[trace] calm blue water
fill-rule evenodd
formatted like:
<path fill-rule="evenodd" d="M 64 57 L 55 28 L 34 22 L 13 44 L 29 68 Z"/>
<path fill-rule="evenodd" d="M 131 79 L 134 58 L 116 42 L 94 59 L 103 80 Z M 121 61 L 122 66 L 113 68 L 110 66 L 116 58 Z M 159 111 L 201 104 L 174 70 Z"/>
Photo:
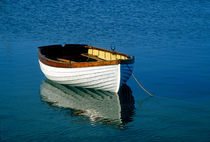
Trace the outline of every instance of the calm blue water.
<path fill-rule="evenodd" d="M 198 141 L 205 142 L 210 141 L 210 2 L 206 0 L 195 0 L 173 1 L 134 0 L 130 1 L 122 0 L 92 0 L 77 1 L 59 0 L 55 1 L 45 0 L 32 1 L 28 0 L 0 0 L 0 107 L 0 141 L 117 141 Z M 154 97 L 150 97 L 140 89 L 132 77 L 127 83 L 132 91 L 129 98 L 117 98 L 115 94 L 95 93 L 89 98 L 90 92 L 82 93 L 74 88 L 57 87 L 48 83 L 40 70 L 37 55 L 37 47 L 50 44 L 64 44 L 67 43 L 83 43 L 98 47 L 109 49 L 111 45 L 116 46 L 116 50 L 136 57 L 134 74 L 147 90 L 154 94 Z M 76 95 L 72 95 L 71 90 L 76 90 Z M 73 106 L 69 106 L 68 102 L 75 102 Z"/>

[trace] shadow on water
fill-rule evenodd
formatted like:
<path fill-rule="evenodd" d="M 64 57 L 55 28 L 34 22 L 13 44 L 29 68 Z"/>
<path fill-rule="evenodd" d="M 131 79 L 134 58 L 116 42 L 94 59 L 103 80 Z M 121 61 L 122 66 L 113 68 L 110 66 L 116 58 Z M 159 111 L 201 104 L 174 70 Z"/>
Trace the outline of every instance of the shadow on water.
<path fill-rule="evenodd" d="M 126 123 L 131 122 L 135 113 L 135 101 L 133 96 L 130 87 L 126 85 L 122 85 L 118 93 L 114 93 L 100 90 L 81 88 L 67 85 L 63 85 L 53 82 L 49 80 L 45 80 L 41 86 L 40 90 L 41 100 L 47 103 L 51 106 L 56 107 L 68 109 L 71 111 L 71 116 L 78 118 L 74 121 L 78 122 L 91 123 L 91 125 L 102 125 L 111 126 L 118 129 L 122 129 L 126 128 Z"/>

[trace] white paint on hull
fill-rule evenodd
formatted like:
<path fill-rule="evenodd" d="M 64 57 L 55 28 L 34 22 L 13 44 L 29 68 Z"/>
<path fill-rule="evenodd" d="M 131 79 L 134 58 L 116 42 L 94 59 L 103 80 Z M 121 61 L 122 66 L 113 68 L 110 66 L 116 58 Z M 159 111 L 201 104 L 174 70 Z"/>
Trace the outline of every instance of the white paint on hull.
<path fill-rule="evenodd" d="M 75 86 L 78 86 L 86 88 L 93 88 L 108 91 L 114 92 L 118 92 L 119 89 L 122 84 L 126 83 L 126 82 L 129 78 L 133 69 L 133 64 L 121 64 L 115 65 L 99 66 L 93 67 L 73 68 L 61 68 L 49 66 L 39 61 L 40 66 L 42 71 L 46 77 L 50 80 L 54 81 L 61 84 L 67 84 Z"/>
<path fill-rule="evenodd" d="M 74 68 L 61 68 L 49 66 L 44 64 L 40 61 L 39 62 L 42 71 L 48 79 L 57 82 L 61 84 L 67 84 L 75 86 L 80 86 L 86 88 L 92 88 L 104 90 L 114 92 L 118 92 L 120 85 L 120 65 L 114 65 L 100 66 L 94 67 Z"/>

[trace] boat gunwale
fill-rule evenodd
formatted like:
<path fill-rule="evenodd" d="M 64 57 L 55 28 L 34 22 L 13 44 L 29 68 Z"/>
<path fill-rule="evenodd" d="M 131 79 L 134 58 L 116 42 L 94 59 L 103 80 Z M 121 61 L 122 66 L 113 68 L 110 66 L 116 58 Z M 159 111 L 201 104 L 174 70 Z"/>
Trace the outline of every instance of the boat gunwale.
<path fill-rule="evenodd" d="M 38 52 L 39 60 L 43 63 L 50 66 L 64 68 L 76 68 L 87 67 L 102 66 L 109 65 L 126 64 L 133 64 L 134 62 L 134 58 L 133 56 L 129 56 L 125 54 L 113 51 L 112 51 L 105 49 L 91 46 L 85 45 L 84 46 L 84 47 L 90 49 L 94 49 L 102 51 L 109 52 L 115 54 L 126 56 L 129 59 L 123 59 L 125 60 L 120 59 L 116 60 L 111 60 L 105 61 L 107 60 L 102 61 L 86 62 L 76 62 L 72 61 L 66 62 L 59 61 L 48 58 L 44 55 L 41 52 L 42 48 L 46 48 L 49 46 L 46 46 L 38 47 Z M 68 43 L 67 45 L 69 45 Z"/>

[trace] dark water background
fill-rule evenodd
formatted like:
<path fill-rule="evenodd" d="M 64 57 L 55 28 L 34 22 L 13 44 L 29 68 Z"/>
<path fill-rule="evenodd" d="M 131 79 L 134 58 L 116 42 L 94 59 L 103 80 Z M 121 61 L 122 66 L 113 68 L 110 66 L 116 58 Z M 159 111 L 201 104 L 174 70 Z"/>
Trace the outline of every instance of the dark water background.
<path fill-rule="evenodd" d="M 206 0 L 194 0 L 172 1 L 134 0 L 130 1 L 122 0 L 98 0 L 70 1 L 66 0 L 62 1 L 39 0 L 35 1 L 25 0 L 0 0 L 0 119 L 0 141 L 210 141 L 210 22 L 210 1 Z M 111 125 L 92 123 L 87 117 L 70 115 L 73 110 L 69 109 L 53 107 L 40 99 L 40 87 L 45 77 L 41 72 L 39 67 L 37 55 L 37 47 L 50 44 L 64 44 L 66 43 L 83 43 L 98 47 L 109 49 L 111 45 L 115 45 L 117 51 L 132 55 L 136 58 L 134 73 L 143 84 L 154 96 L 150 98 L 146 93 L 141 90 L 132 77 L 127 83 L 132 90 L 135 101 L 135 109 L 131 121 L 125 124 L 119 129 Z"/>

